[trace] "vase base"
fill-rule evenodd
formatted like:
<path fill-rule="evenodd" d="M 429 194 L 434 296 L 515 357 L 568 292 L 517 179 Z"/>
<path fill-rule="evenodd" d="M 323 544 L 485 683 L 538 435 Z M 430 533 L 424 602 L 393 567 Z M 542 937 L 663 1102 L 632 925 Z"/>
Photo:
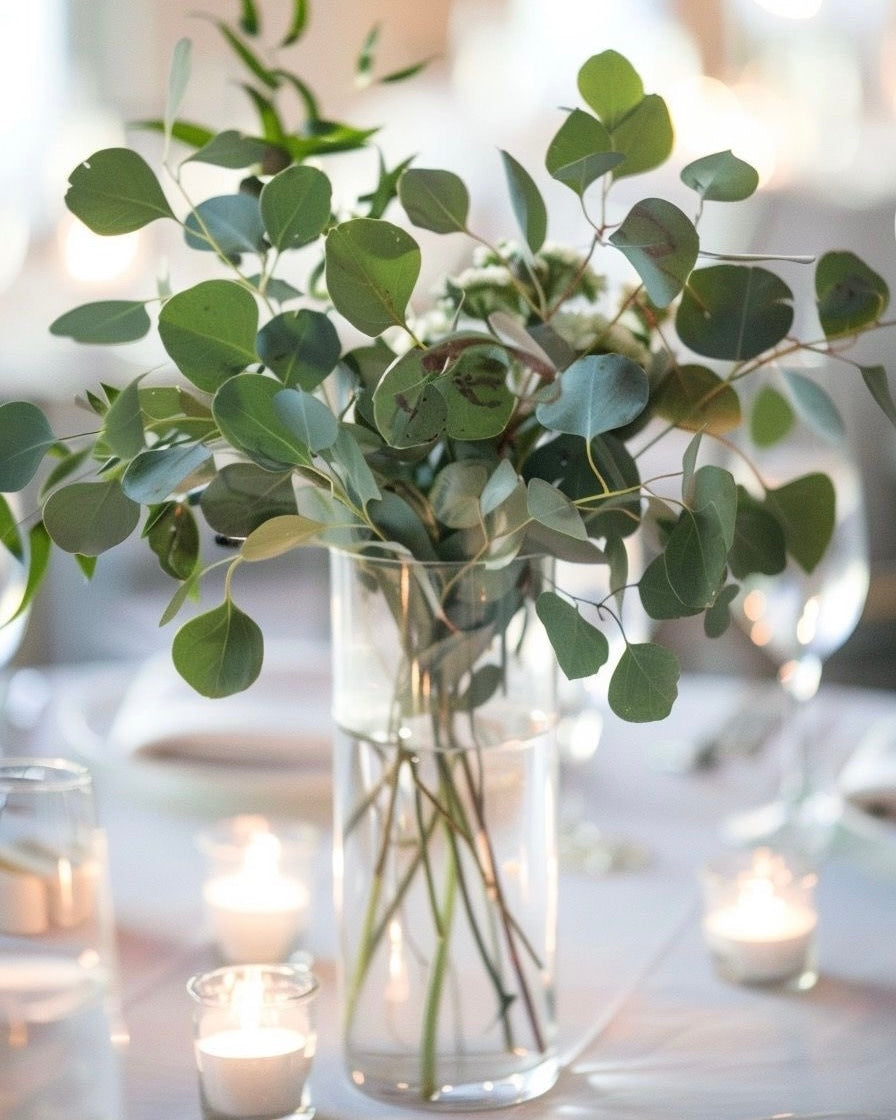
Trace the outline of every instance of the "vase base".
<path fill-rule="evenodd" d="M 410 1080 L 402 1077 L 407 1071 L 407 1060 L 376 1055 L 374 1061 L 365 1061 L 349 1071 L 352 1083 L 366 1095 L 394 1105 L 445 1111 L 466 1112 L 507 1107 L 541 1096 L 553 1088 L 559 1073 L 559 1063 L 553 1055 L 538 1062 L 492 1078 L 484 1076 L 489 1063 L 484 1059 L 459 1063 L 456 1078 L 443 1076 L 439 1085 L 432 1091 L 424 1090 L 418 1079 Z M 481 1066 L 481 1073 L 477 1073 L 476 1066 Z"/>

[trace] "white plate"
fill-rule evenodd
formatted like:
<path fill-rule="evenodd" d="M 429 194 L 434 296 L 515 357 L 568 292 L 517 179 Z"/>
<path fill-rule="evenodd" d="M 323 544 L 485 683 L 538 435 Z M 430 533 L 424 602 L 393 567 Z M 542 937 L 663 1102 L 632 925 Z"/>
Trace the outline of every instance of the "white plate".
<path fill-rule="evenodd" d="M 167 652 L 152 657 L 136 670 L 98 669 L 63 691 L 57 711 L 60 730 L 70 747 L 101 777 L 105 776 L 132 796 L 169 807 L 213 815 L 247 812 L 287 813 L 326 823 L 330 818 L 332 725 L 330 715 L 329 653 L 326 647 L 273 643 L 266 649 L 264 669 L 255 684 L 243 693 L 217 701 L 200 697 L 176 674 Z"/>

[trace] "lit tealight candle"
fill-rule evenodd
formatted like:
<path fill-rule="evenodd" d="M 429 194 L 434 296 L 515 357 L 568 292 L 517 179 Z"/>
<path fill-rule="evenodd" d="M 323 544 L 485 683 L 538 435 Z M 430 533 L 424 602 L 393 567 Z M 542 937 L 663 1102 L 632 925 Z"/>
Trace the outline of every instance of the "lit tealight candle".
<path fill-rule="evenodd" d="M 237 1120 L 262 1117 L 273 1119 L 314 1116 L 308 1099 L 307 1084 L 316 1045 L 312 1009 L 318 983 L 308 970 L 289 966 L 250 966 L 236 969 L 225 968 L 190 979 L 188 990 L 196 1002 L 195 1056 L 199 1077 L 202 1108 L 204 1120 Z"/>
<path fill-rule="evenodd" d="M 786 984 L 801 989 L 809 988 L 817 978 L 812 959 L 817 915 L 811 896 L 817 876 L 767 849 L 760 849 L 752 853 L 729 854 L 707 866 L 703 876 L 705 907 L 703 924 L 704 936 L 720 974 L 727 979 L 749 984 Z"/>
<path fill-rule="evenodd" d="M 256 825 L 242 840 L 206 845 L 213 858 L 212 872 L 202 890 L 212 935 L 223 958 L 232 963 L 266 963 L 286 960 L 296 947 L 300 936 L 307 926 L 310 898 L 309 886 L 299 876 L 303 870 L 308 875 L 307 858 L 294 868 L 284 869 L 286 853 L 279 837 L 267 829 L 266 822 L 253 819 Z"/>

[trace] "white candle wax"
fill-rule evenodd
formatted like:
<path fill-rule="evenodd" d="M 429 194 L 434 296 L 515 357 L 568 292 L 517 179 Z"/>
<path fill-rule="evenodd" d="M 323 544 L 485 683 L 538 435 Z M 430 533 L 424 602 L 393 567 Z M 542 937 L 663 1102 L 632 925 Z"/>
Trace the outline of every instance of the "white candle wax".
<path fill-rule="evenodd" d="M 735 900 L 730 904 L 709 910 L 704 919 L 704 931 L 708 947 L 719 959 L 725 969 L 738 979 L 750 983 L 769 983 L 789 979 L 804 971 L 810 954 L 810 946 L 817 922 L 817 914 L 809 905 L 775 895 L 773 883 L 761 878 L 751 878 L 744 882 Z"/>
<path fill-rule="evenodd" d="M 298 936 L 305 927 L 309 902 L 309 891 L 298 879 L 283 875 L 264 876 L 256 880 L 244 873 L 214 877 L 206 883 L 203 892 L 213 936 L 225 958 L 231 962 L 269 963 L 285 960 L 293 949 Z"/>
<path fill-rule="evenodd" d="M 306 1036 L 289 1028 L 253 1026 L 222 1030 L 199 1039 L 196 1044 L 196 1057 L 205 1107 L 224 1117 L 284 1117 L 301 1107 L 305 1082 L 312 1066 Z"/>

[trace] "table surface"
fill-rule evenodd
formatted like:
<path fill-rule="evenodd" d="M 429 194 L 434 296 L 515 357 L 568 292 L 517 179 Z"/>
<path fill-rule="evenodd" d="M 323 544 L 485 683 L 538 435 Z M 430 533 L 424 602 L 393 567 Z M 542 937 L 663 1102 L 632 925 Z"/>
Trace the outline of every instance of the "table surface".
<path fill-rule="evenodd" d="M 774 789 L 777 760 L 773 742 L 755 756 L 730 759 L 713 768 L 684 775 L 661 772 L 650 760 L 660 744 L 707 734 L 740 702 L 747 686 L 726 678 L 693 677 L 684 679 L 675 711 L 663 725 L 630 726 L 608 716 L 597 753 L 576 778 L 588 817 L 610 834 L 636 840 L 650 855 L 644 867 L 600 876 L 567 869 L 561 877 L 558 953 L 558 1003 L 563 1069 L 551 1094 L 510 1110 L 521 1118 L 617 1120 L 753 1120 L 784 1113 L 851 1112 L 896 1117 L 896 834 L 876 826 L 865 836 L 839 826 L 821 866 L 818 896 L 820 981 L 803 994 L 735 986 L 716 978 L 701 937 L 697 869 L 721 849 L 720 828 L 729 813 L 762 803 Z M 82 1117 L 72 1103 L 65 1120 L 199 1120 L 200 1113 L 192 1051 L 191 1006 L 184 987 L 189 975 L 217 964 L 203 924 L 200 892 L 203 869 L 196 836 L 222 808 L 221 802 L 164 803 L 150 791 L 144 797 L 121 761 L 107 765 L 93 757 L 101 820 L 107 833 L 121 978 L 122 1009 L 130 1040 L 115 1063 L 122 1080 L 120 1116 Z M 334 930 L 326 843 L 318 861 L 314 916 L 306 941 L 322 983 L 319 1020 L 320 1044 L 311 1079 L 319 1120 L 392 1117 L 399 1111 L 359 1095 L 342 1074 L 335 1014 Z M 53 699 L 28 745 L 32 753 L 72 753 L 77 743 L 70 726 L 80 702 L 95 704 L 100 690 L 117 702 L 134 668 L 95 666 L 52 671 Z M 896 717 L 896 693 L 823 686 L 817 701 L 818 753 L 835 772 L 869 728 Z M 294 815 L 315 817 L 325 827 L 326 808 L 317 790 L 311 798 L 296 792 Z M 44 1120 L 30 1112 L 15 1109 L 10 1120 Z M 399 1112 L 411 1120 L 433 1113 L 410 1109 Z"/>

